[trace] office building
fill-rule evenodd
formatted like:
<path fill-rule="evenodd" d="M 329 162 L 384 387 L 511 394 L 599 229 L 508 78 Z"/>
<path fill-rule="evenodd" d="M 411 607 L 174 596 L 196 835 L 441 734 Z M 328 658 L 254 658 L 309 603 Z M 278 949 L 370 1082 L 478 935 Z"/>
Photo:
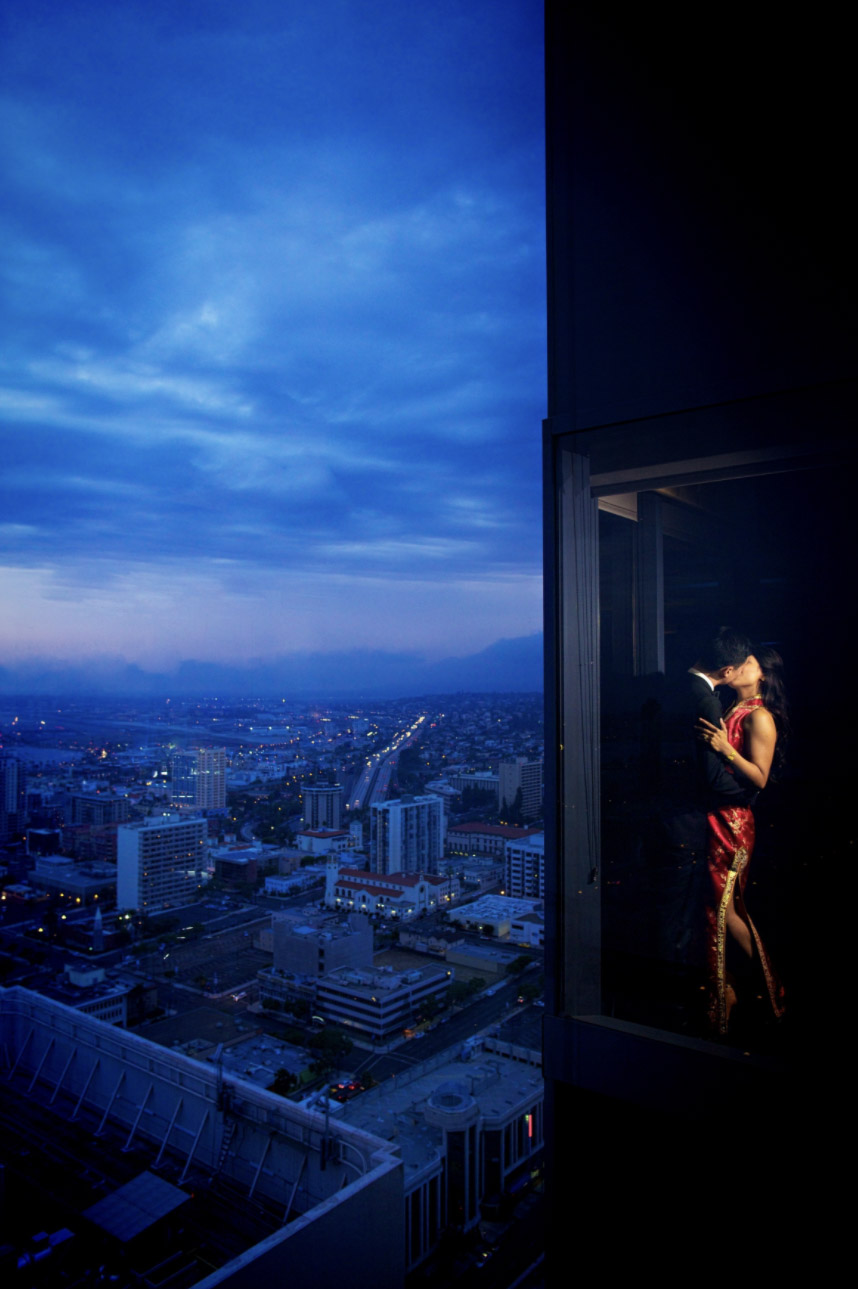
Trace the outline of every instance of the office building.
<path fill-rule="evenodd" d="M 175 805 L 187 807 L 196 807 L 196 797 L 197 755 L 195 751 L 176 751 L 170 758 L 169 762 L 170 774 L 170 800 Z"/>
<path fill-rule="evenodd" d="M 79 825 L 100 826 L 111 824 L 123 823 L 129 819 L 130 808 L 128 800 L 124 797 L 118 797 L 108 793 L 76 793 L 71 796 L 71 822 L 73 826 Z"/>
<path fill-rule="evenodd" d="M 370 861 L 372 871 L 378 873 L 434 873 L 444 852 L 445 820 L 442 798 L 432 795 L 404 796 L 398 799 L 372 804 L 371 810 Z"/>
<path fill-rule="evenodd" d="M 423 1005 L 431 999 L 434 1004 L 442 1003 L 451 983 L 452 973 L 445 968 L 432 966 L 401 972 L 362 970 L 342 968 L 319 979 L 315 997 L 316 1010 L 330 1023 L 363 1033 L 376 1042 L 383 1042 L 399 1036 L 412 1020 L 419 1015 Z"/>
<path fill-rule="evenodd" d="M 175 805 L 202 810 L 223 810 L 226 806 L 226 749 L 215 747 L 197 749 L 175 752 L 170 759 L 170 800 Z"/>
<path fill-rule="evenodd" d="M 303 823 L 305 829 L 331 829 L 335 830 L 340 829 L 342 788 L 340 784 L 313 784 L 302 788 Z"/>
<path fill-rule="evenodd" d="M 149 912 L 188 904 L 196 898 L 202 885 L 206 859 L 207 823 L 203 818 L 183 818 L 174 815 L 149 818 L 140 823 L 120 826 L 117 831 L 117 904 L 119 908 Z"/>
<path fill-rule="evenodd" d="M 294 914 L 276 917 L 272 924 L 273 954 L 274 970 L 309 977 L 320 977 L 341 967 L 368 968 L 372 965 L 373 943 L 372 926 L 366 918 L 327 914 L 312 910 L 299 910 Z"/>

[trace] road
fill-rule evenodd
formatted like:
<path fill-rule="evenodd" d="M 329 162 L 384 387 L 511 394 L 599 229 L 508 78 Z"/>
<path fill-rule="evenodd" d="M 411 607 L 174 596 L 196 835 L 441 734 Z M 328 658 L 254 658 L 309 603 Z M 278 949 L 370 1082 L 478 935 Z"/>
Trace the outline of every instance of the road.
<path fill-rule="evenodd" d="M 516 1001 L 522 980 L 516 977 L 502 983 L 492 997 L 482 996 L 458 1011 L 445 1013 L 440 1023 L 421 1037 L 402 1042 L 393 1051 L 369 1054 L 356 1066 L 355 1073 L 371 1073 L 379 1083 L 449 1048 L 458 1048 L 468 1039 L 517 1012 L 525 1013 L 531 1004 L 516 1005 Z"/>
<path fill-rule="evenodd" d="M 407 728 L 394 736 L 386 747 L 369 758 L 352 790 L 348 805 L 349 810 L 362 809 L 365 805 L 385 800 L 389 790 L 390 782 L 400 754 L 406 748 L 412 745 L 420 735 L 427 716 L 421 715 Z"/>

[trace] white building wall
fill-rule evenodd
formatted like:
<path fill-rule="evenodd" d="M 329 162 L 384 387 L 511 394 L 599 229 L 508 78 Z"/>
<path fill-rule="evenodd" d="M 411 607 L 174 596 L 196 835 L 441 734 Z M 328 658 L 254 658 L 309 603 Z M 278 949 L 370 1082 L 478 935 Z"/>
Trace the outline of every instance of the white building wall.
<path fill-rule="evenodd" d="M 438 862 L 443 858 L 446 823 L 442 798 L 432 795 L 422 795 L 373 804 L 371 815 L 371 866 L 373 871 L 382 874 L 398 872 L 415 873 L 436 871 Z"/>
<path fill-rule="evenodd" d="M 204 819 L 183 819 L 174 816 L 146 820 L 140 824 L 120 826 L 117 831 L 117 904 L 119 908 L 153 911 L 161 908 L 178 906 L 193 900 L 197 894 L 205 866 L 207 833 L 207 825 Z"/>

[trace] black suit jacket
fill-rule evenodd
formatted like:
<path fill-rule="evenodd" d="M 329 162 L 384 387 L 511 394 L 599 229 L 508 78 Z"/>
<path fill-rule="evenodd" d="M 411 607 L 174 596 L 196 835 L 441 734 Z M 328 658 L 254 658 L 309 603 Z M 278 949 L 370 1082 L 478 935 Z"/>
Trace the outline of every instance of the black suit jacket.
<path fill-rule="evenodd" d="M 721 756 L 711 750 L 709 745 L 697 737 L 698 720 L 702 717 L 718 728 L 723 715 L 723 710 L 717 695 L 701 676 L 690 675 L 691 691 L 694 707 L 694 719 L 696 755 L 697 792 L 700 803 L 707 809 L 725 805 L 742 806 L 751 804 L 756 794 L 752 785 L 738 773 L 731 773 Z"/>

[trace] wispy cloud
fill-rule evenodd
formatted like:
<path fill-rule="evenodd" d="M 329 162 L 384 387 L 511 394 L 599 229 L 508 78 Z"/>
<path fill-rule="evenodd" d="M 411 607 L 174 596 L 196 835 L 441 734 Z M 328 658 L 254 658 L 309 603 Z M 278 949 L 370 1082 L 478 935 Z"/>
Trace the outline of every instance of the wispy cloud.
<path fill-rule="evenodd" d="M 38 7 L 19 11 L 3 45 L 0 158 L 8 178 L 0 257 L 11 339 L 0 365 L 7 471 L 0 483 L 0 554 L 11 570 L 39 571 L 4 646 L 47 647 L 68 625 L 50 606 L 86 603 L 75 640 L 131 638 L 116 607 L 120 584 L 128 618 L 158 613 L 163 647 L 178 653 L 202 622 L 237 650 L 243 635 L 229 620 L 253 603 L 253 630 L 315 641 L 332 623 L 370 645 L 387 632 L 396 594 L 430 645 L 450 630 L 436 594 L 468 596 L 485 644 L 500 630 L 503 594 L 513 615 L 520 605 L 509 579 L 539 580 L 539 423 L 544 410 L 540 16 L 526 0 L 477 0 L 467 7 L 441 0 L 431 15 L 384 0 L 344 10 L 332 0 L 306 12 L 261 0 L 235 11 L 195 3 L 117 6 L 86 0 L 41 21 Z M 291 587 L 289 603 L 270 591 L 272 576 Z M 480 585 L 494 586 L 491 612 L 480 606 Z M 536 601 L 529 597 L 527 629 L 538 626 Z M 357 592 L 362 577 L 389 591 Z"/>

